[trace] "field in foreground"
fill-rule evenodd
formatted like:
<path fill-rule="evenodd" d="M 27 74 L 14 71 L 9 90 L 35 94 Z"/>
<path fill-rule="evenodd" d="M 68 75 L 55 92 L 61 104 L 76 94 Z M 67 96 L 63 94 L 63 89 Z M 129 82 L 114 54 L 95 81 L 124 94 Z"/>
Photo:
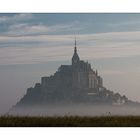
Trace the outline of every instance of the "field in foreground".
<path fill-rule="evenodd" d="M 73 116 L 55 117 L 23 117 L 5 116 L 1 116 L 0 119 L 0 127 L 139 127 L 140 125 L 140 116 L 112 116 L 94 117 L 87 117 Z"/>

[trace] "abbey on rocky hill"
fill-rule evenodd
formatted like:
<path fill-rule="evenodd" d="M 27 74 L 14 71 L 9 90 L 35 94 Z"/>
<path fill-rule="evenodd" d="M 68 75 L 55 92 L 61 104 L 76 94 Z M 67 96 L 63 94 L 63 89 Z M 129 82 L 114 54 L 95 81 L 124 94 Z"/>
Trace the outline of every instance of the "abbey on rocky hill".
<path fill-rule="evenodd" d="M 41 79 L 41 83 L 36 83 L 35 86 L 27 89 L 27 93 L 25 95 L 16 105 L 16 107 L 24 106 L 48 104 L 62 104 L 67 103 L 65 104 L 78 103 L 82 103 L 99 104 L 120 105 L 129 104 L 133 103 L 125 96 L 123 96 L 118 93 L 114 93 L 114 92 L 107 89 L 103 86 L 103 80 L 98 74 L 97 70 L 93 70 L 88 62 L 85 62 L 79 58 L 77 51 L 76 43 L 76 39 L 75 41 L 74 54 L 73 53 L 72 60 L 72 64 L 70 65 L 61 65 L 58 69 L 53 75 L 46 77 L 42 77 Z"/>

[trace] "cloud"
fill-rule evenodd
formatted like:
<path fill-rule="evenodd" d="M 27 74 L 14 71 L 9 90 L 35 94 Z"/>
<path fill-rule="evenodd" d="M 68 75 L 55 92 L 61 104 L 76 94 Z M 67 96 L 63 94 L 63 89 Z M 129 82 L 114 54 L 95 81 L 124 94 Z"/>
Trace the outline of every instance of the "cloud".
<path fill-rule="evenodd" d="M 135 26 L 139 26 L 140 22 L 140 20 L 136 18 L 135 20 L 133 19 L 131 19 L 124 21 L 113 23 L 109 23 L 108 26 L 119 28 L 124 27 L 122 28 L 126 27 L 130 27 L 135 28 Z"/>
<path fill-rule="evenodd" d="M 10 19 L 6 16 L 0 16 L 0 23 L 8 22 L 9 20 Z"/>
<path fill-rule="evenodd" d="M 30 25 L 23 23 L 25 24 L 21 23 L 23 24 L 14 24 L 10 26 L 9 25 L 8 32 L 6 32 L 6 34 L 16 36 L 30 35 L 39 34 L 47 33 L 49 30 L 49 28 L 47 26 L 43 25 L 39 24 L 41 25 Z"/>
<path fill-rule="evenodd" d="M 12 16 L 0 16 L 0 23 L 8 23 L 11 22 L 9 23 L 15 22 L 28 20 L 33 18 L 33 15 L 31 14 L 27 14 L 21 13 L 23 14 L 15 14 Z"/>
<path fill-rule="evenodd" d="M 73 30 L 73 31 L 81 29 L 76 27 L 75 27 L 77 23 L 75 22 L 73 23 L 68 24 L 64 24 L 54 25 L 50 26 L 42 24 L 35 24 L 21 23 L 13 24 L 8 27 L 8 31 L 5 32 L 5 35 L 15 36 L 36 35 L 52 34 L 57 34 L 59 33 L 60 35 L 60 32 L 69 32 Z"/>
<path fill-rule="evenodd" d="M 28 36 L 0 36 L 0 49 L 0 65 L 19 64 L 26 64 L 41 63 L 51 61 L 63 61 L 70 60 L 72 56 L 73 52 L 74 43 L 74 39 L 73 35 L 30 35 Z M 106 33 L 90 34 L 85 34 L 77 36 L 77 44 L 78 52 L 81 58 L 81 59 L 88 60 L 111 58 L 120 58 L 127 57 L 140 56 L 140 39 L 139 41 L 140 36 L 140 32 L 114 32 L 110 33 Z M 6 44 L 8 46 L 6 47 L 1 47 Z M 27 25 L 23 25 L 21 26 L 25 26 Z M 35 29 L 38 30 L 38 28 Z"/>
<path fill-rule="evenodd" d="M 17 14 L 10 18 L 14 19 L 12 20 L 21 21 L 31 19 L 33 18 L 33 14 L 29 13 L 20 13 L 22 14 Z"/>
<path fill-rule="evenodd" d="M 63 51 L 63 47 L 59 48 L 48 48 L 44 47 L 38 48 L 40 47 L 30 48 L 25 48 L 13 47 L 9 48 L 7 47 L 5 48 L 1 48 L 0 51 L 1 56 L 0 57 L 0 64 L 2 65 L 23 64 L 33 64 L 46 62 L 51 61 L 62 61 L 66 59 L 67 61 L 69 58 L 70 57 L 65 55 L 68 54 L 69 54 L 68 50 Z"/>

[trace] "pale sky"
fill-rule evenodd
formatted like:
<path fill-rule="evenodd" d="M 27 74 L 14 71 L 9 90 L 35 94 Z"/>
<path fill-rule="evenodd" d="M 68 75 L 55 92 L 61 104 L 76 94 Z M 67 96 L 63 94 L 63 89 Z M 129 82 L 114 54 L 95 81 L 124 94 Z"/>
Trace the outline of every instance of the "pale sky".
<path fill-rule="evenodd" d="M 98 69 L 99 75 L 103 78 L 104 86 L 113 91 L 118 92 L 122 95 L 126 95 L 130 99 L 137 101 L 140 101 L 139 89 L 140 85 L 140 36 L 140 14 L 0 14 L 0 113 L 4 113 L 22 97 L 26 92 L 26 88 L 33 86 L 36 82 L 40 82 L 40 78 L 43 76 L 48 76 L 54 73 L 61 64 L 71 64 L 71 58 L 73 53 L 74 43 L 74 37 L 76 34 L 78 53 L 80 58 L 86 61 L 88 60 L 92 65 L 93 69 Z"/>

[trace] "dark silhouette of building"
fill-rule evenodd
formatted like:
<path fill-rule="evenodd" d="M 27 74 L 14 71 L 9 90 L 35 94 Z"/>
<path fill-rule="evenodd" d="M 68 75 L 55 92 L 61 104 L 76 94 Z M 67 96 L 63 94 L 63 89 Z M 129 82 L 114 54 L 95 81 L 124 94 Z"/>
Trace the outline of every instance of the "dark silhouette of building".
<path fill-rule="evenodd" d="M 75 39 L 74 53 L 72 57 L 72 64 L 70 65 L 61 65 L 58 69 L 53 75 L 46 77 L 42 77 L 41 79 L 41 83 L 36 83 L 35 86 L 27 89 L 27 92 L 21 100 L 17 103 L 15 107 L 46 104 L 59 104 L 64 103 L 68 104 L 73 103 L 81 103 L 100 104 L 121 105 L 135 103 L 131 101 L 125 96 L 122 96 L 118 93 L 114 93 L 114 92 L 107 89 L 103 86 L 103 79 L 98 75 L 98 71 L 92 69 L 90 64 L 88 62 L 84 62 L 82 59 L 81 61 L 77 51 L 76 41 Z"/>
<path fill-rule="evenodd" d="M 76 40 L 75 39 L 74 55 L 73 53 L 72 61 L 72 65 L 61 65 L 57 72 L 53 75 L 55 76 L 47 77 L 42 77 L 41 84 L 43 92 L 44 91 L 48 91 L 46 90 L 51 89 L 53 90 L 55 88 L 60 87 L 61 84 L 63 87 L 67 87 L 76 88 L 84 90 L 92 90 L 96 91 L 100 90 L 103 86 L 103 81 L 101 77 L 98 74 L 97 69 L 95 72 L 91 67 L 91 65 L 87 62 L 82 61 L 84 60 L 80 60 L 79 56 L 78 56 L 76 44 Z"/>

